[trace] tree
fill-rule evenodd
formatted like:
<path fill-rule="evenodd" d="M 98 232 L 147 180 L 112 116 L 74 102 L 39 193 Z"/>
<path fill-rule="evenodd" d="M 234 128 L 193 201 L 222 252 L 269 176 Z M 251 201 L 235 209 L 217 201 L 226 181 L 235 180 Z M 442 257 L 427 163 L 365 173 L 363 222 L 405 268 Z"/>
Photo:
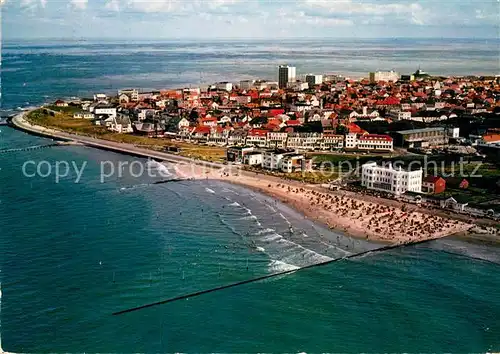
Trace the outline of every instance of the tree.
<path fill-rule="evenodd" d="M 194 122 L 198 120 L 199 116 L 199 113 L 194 109 L 192 110 L 191 111 L 189 115 L 189 118 L 188 118 L 190 122 Z"/>
<path fill-rule="evenodd" d="M 336 134 L 340 135 L 344 135 L 348 134 L 349 130 L 348 129 L 345 125 L 337 125 L 336 130 Z"/>

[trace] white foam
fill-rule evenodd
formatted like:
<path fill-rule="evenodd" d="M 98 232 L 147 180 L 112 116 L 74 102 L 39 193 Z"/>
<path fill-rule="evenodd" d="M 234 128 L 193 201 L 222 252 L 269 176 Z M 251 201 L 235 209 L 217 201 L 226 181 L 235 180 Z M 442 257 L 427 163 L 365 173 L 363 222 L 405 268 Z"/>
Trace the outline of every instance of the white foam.
<path fill-rule="evenodd" d="M 241 205 L 237 202 L 235 202 L 228 205 L 229 206 L 233 206 L 237 207 Z"/>
<path fill-rule="evenodd" d="M 215 191 L 209 188 L 205 188 L 205 191 L 209 193 L 213 194 L 217 193 Z"/>
<path fill-rule="evenodd" d="M 265 248 L 261 247 L 256 247 L 256 250 L 260 252 L 265 253 Z"/>
<path fill-rule="evenodd" d="M 276 273 L 290 271 L 297 270 L 301 268 L 281 261 L 275 260 L 273 260 L 269 263 L 268 268 L 271 273 Z"/>
<path fill-rule="evenodd" d="M 244 217 L 238 219 L 240 220 L 257 220 L 257 217 L 254 215 L 251 215 L 247 216 Z"/>
<path fill-rule="evenodd" d="M 276 231 L 273 229 L 267 228 L 262 230 L 261 230 L 256 233 L 256 235 L 261 235 L 267 233 L 272 233 Z"/>
<path fill-rule="evenodd" d="M 284 238 L 282 236 L 276 233 L 272 234 L 271 234 L 262 238 L 261 237 L 261 241 L 266 242 L 270 242 L 279 240 Z"/>

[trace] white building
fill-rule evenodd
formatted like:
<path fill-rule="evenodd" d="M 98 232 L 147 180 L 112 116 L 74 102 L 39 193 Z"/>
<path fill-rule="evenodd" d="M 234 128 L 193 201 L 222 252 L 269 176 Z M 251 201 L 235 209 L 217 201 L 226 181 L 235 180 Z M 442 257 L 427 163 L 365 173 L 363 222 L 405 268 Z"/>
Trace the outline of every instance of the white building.
<path fill-rule="evenodd" d="M 243 163 L 250 166 L 262 166 L 263 156 L 261 152 L 253 151 L 254 152 L 247 153 L 243 158 Z"/>
<path fill-rule="evenodd" d="M 393 140 L 389 135 L 366 134 L 358 136 L 358 134 L 354 133 L 350 133 L 345 136 L 345 149 L 354 149 L 364 151 L 393 151 Z"/>
<path fill-rule="evenodd" d="M 313 86 L 318 85 L 322 84 L 323 80 L 323 76 L 322 75 L 308 74 L 305 79 L 306 81 L 309 85 L 309 87 L 315 87 Z"/>
<path fill-rule="evenodd" d="M 288 133 L 284 132 L 268 132 L 267 135 L 267 142 L 269 147 L 274 148 L 285 148 L 287 143 Z"/>
<path fill-rule="evenodd" d="M 295 82 L 296 78 L 296 68 L 294 67 L 289 66 L 285 65 L 281 65 L 280 67 L 279 65 L 278 76 L 278 80 L 279 88 L 285 88 L 287 87 L 287 83 L 291 82 Z"/>
<path fill-rule="evenodd" d="M 404 170 L 400 167 L 397 169 L 393 168 L 390 164 L 387 167 L 383 166 L 378 166 L 375 162 L 362 165 L 362 186 L 374 190 L 382 191 L 396 195 L 400 195 L 408 191 L 419 193 L 421 193 L 422 183 L 422 177 L 423 173 L 422 169 L 411 171 Z"/>
<path fill-rule="evenodd" d="M 390 71 L 382 71 L 372 72 L 369 74 L 370 80 L 371 83 L 375 83 L 381 81 L 392 82 L 396 82 L 400 79 L 400 75 L 399 73 L 392 70 Z"/>
<path fill-rule="evenodd" d="M 283 150 L 278 149 L 274 150 L 271 150 L 263 152 L 262 167 L 266 169 L 273 170 L 279 170 L 281 167 L 281 162 L 286 155 L 291 153 L 291 152 L 287 150 Z"/>
<path fill-rule="evenodd" d="M 287 148 L 303 151 L 312 151 L 320 147 L 320 143 L 323 139 L 322 133 L 291 133 L 288 137 L 287 144 Z"/>
<path fill-rule="evenodd" d="M 115 118 L 117 114 L 117 110 L 116 107 L 105 105 L 99 105 L 95 107 L 93 113 L 96 115 L 107 115 L 111 118 Z"/>
<path fill-rule="evenodd" d="M 218 82 L 220 83 L 216 83 L 216 89 L 219 90 L 232 91 L 233 85 L 232 83 L 228 82 Z"/>

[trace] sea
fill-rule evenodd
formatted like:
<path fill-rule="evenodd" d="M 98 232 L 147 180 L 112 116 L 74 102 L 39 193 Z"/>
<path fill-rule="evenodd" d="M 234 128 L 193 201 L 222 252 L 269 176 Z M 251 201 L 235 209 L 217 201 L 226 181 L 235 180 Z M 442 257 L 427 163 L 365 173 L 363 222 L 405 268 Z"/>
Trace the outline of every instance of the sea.
<path fill-rule="evenodd" d="M 353 239 L 339 231 L 330 230 L 274 199 L 246 188 L 217 181 L 177 181 L 170 165 L 80 146 L 52 146 L 53 141 L 0 125 L 0 319 L 1 349 L 17 353 L 58 353 L 269 352 L 492 352 L 500 350 L 500 249 L 494 244 L 474 243 L 452 238 L 379 252 L 380 244 Z M 498 74 L 498 40 L 316 40 L 308 41 L 88 41 L 4 42 L 2 48 L 2 108 L 4 115 L 60 98 L 89 97 L 98 92 L 114 93 L 121 88 L 155 89 L 196 86 L 217 81 L 235 81 L 252 78 L 275 79 L 278 64 L 295 65 L 300 73 L 336 73 L 359 78 L 378 68 L 410 73 L 419 68 L 435 75 Z M 287 274 L 191 297 L 186 295 L 283 272 Z M 178 297 L 182 299 L 119 315 L 113 313 Z M 318 268 L 308 266 L 335 260 Z"/>

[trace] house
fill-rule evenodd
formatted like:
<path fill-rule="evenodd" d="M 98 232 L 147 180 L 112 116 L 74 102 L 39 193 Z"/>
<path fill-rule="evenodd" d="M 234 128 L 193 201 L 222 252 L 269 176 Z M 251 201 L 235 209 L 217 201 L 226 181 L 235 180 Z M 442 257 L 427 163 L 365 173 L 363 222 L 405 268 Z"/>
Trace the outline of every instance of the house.
<path fill-rule="evenodd" d="M 446 182 L 442 177 L 436 176 L 428 176 L 423 179 L 422 184 L 422 192 L 428 194 L 437 194 L 442 193 L 445 191 L 446 187 Z"/>
<path fill-rule="evenodd" d="M 112 118 L 113 120 L 111 125 L 110 128 L 111 131 L 119 133 L 132 133 L 134 132 L 130 118 L 126 115 L 120 114 L 117 116 Z"/>
<path fill-rule="evenodd" d="M 122 97 L 124 100 L 126 95 L 127 99 L 127 102 L 135 102 L 139 101 L 139 91 L 136 89 L 123 89 L 118 91 L 118 95 L 120 100 L 121 103 L 122 101 Z"/>
<path fill-rule="evenodd" d="M 129 103 L 130 101 L 130 99 L 128 95 L 124 94 L 120 94 L 118 97 L 118 99 L 121 104 L 124 103 Z"/>
<path fill-rule="evenodd" d="M 254 152 L 254 147 L 250 146 L 231 146 L 227 148 L 226 155 L 227 161 L 230 162 L 243 163 L 246 155 Z"/>
<path fill-rule="evenodd" d="M 267 130 L 257 129 L 251 129 L 248 133 L 246 137 L 246 144 L 251 146 L 266 147 L 267 145 L 267 135 L 268 131 Z"/>
<path fill-rule="evenodd" d="M 250 166 L 260 166 L 262 165 L 263 157 L 262 152 L 255 151 L 251 151 L 243 156 L 243 163 Z"/>
<path fill-rule="evenodd" d="M 60 107 L 68 107 L 68 103 L 62 100 L 58 100 L 55 102 L 55 106 Z"/>
<path fill-rule="evenodd" d="M 190 124 L 189 120 L 185 119 L 187 118 L 182 118 L 177 124 L 178 131 L 181 131 L 189 128 Z"/>
<path fill-rule="evenodd" d="M 74 113 L 73 118 L 80 119 L 94 119 L 94 114 L 89 112 L 81 111 L 82 112 L 78 112 Z"/>
<path fill-rule="evenodd" d="M 149 137 L 155 137 L 159 135 L 164 133 L 164 128 L 161 124 L 157 123 L 155 124 L 151 123 L 147 123 L 137 122 L 139 123 L 134 123 L 133 127 L 133 131 L 137 134 L 142 135 L 146 135 Z"/>

